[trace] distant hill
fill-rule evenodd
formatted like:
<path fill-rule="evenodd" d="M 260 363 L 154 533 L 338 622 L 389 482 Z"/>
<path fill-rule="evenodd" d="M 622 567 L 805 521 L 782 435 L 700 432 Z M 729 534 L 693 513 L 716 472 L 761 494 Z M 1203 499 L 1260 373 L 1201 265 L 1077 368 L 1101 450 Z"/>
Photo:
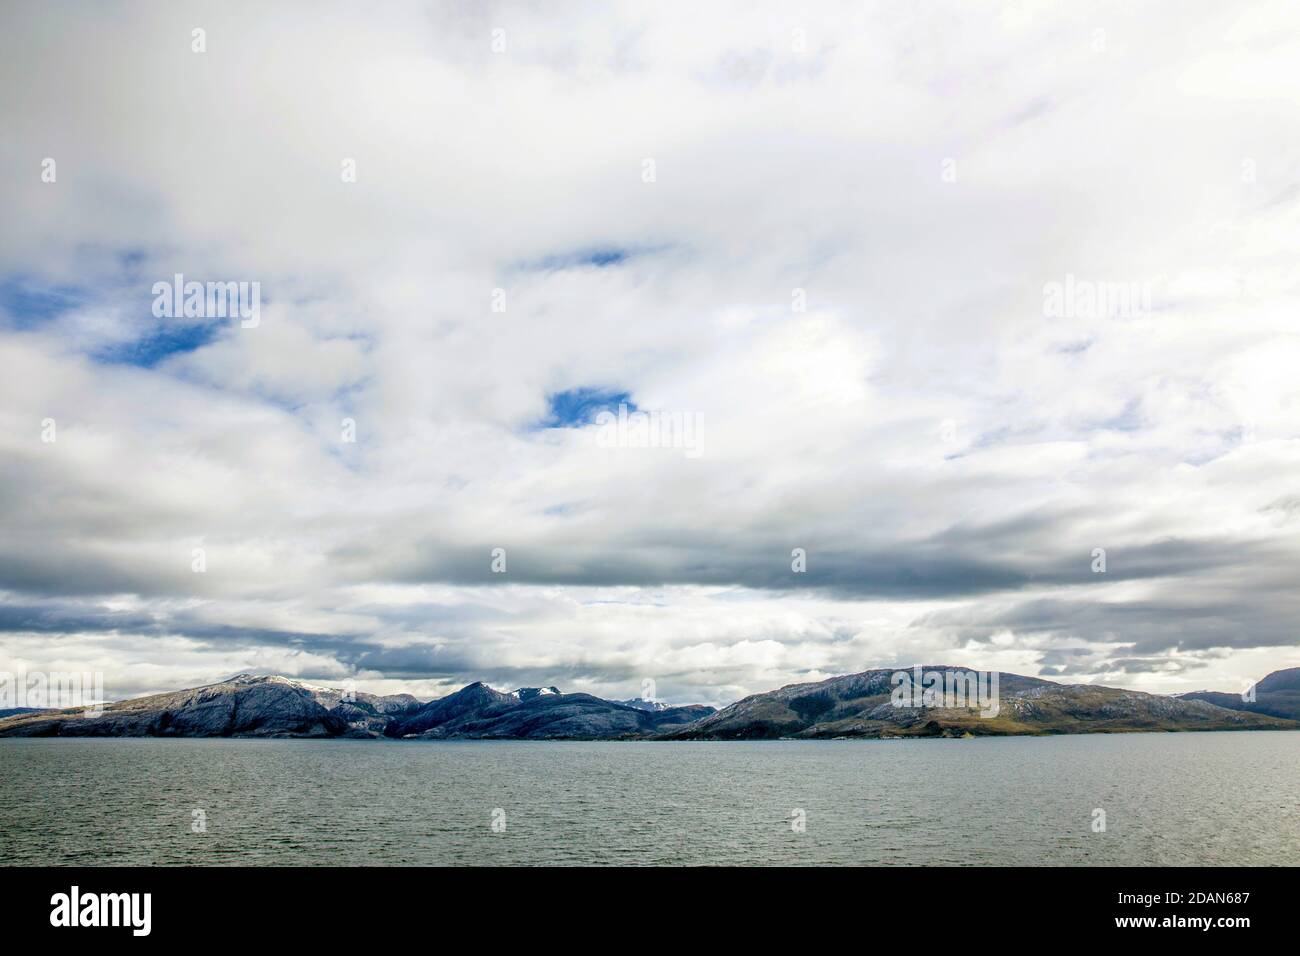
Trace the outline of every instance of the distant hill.
<path fill-rule="evenodd" d="M 348 732 L 348 721 L 320 704 L 305 686 L 285 678 L 239 675 L 219 684 L 107 704 L 99 716 L 87 716 L 83 708 L 51 710 L 0 719 L 0 736 L 261 736 L 328 737 Z"/>
<path fill-rule="evenodd" d="M 632 698 L 615 702 L 620 704 L 642 710 L 656 712 L 668 709 L 670 705 L 660 701 L 648 700 L 641 698 Z"/>
<path fill-rule="evenodd" d="M 1199 700 L 1232 710 L 1263 714 L 1291 720 L 1300 720 L 1300 668 L 1291 668 L 1273 672 L 1254 685 L 1255 701 L 1242 700 L 1242 694 L 1207 691 L 1197 691 L 1180 695 L 1181 700 Z"/>
<path fill-rule="evenodd" d="M 675 725 L 688 723 L 713 713 L 715 708 L 695 705 L 650 711 L 586 694 L 563 694 L 554 689 L 522 689 L 509 695 L 494 690 L 479 682 L 439 700 L 433 701 L 411 715 L 394 722 L 385 733 L 393 737 L 433 739 L 612 739 L 651 736 Z"/>
<path fill-rule="evenodd" d="M 999 676 L 997 716 L 984 717 L 975 708 L 894 706 L 891 698 L 893 669 L 880 669 L 813 683 L 790 685 L 771 692 L 748 697 L 690 725 L 665 734 L 668 739 L 741 739 L 1023 735 L 1111 732 L 1262 729 L 1300 728 L 1297 724 L 1262 715 L 1245 714 L 1208 703 L 1092 685 L 1067 685 L 1003 672 Z M 966 669 L 939 665 L 922 668 L 925 673 L 970 672 Z"/>
<path fill-rule="evenodd" d="M 980 708 L 937 705 L 895 706 L 891 695 L 895 670 L 881 669 L 783 688 L 745 698 L 719 711 L 707 706 L 647 706 L 645 701 L 610 701 L 587 694 L 564 694 L 554 687 L 522 688 L 506 694 L 479 681 L 426 704 L 407 694 L 383 696 L 318 686 L 283 677 L 242 674 L 212 685 L 107 704 L 99 716 L 87 716 L 82 709 L 33 711 L 0 718 L 0 736 L 79 736 L 385 738 L 420 740 L 479 739 L 549 740 L 644 739 L 666 740 L 940 736 L 1208 730 L 1300 729 L 1300 723 L 1269 712 L 1223 706 L 1190 694 L 1179 698 L 1090 685 L 1068 685 L 1007 673 L 998 674 L 997 714 L 981 715 Z M 1298 669 L 1271 674 L 1257 685 L 1257 705 L 1282 710 L 1296 703 Z M 937 665 L 922 670 L 949 676 L 969 670 Z M 1240 704 L 1240 695 L 1220 695 Z"/>

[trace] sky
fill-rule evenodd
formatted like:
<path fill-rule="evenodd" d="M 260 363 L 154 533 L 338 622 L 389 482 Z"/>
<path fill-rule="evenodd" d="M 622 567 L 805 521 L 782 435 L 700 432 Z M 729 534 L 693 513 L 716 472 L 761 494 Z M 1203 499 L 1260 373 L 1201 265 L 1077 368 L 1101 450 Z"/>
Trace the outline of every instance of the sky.
<path fill-rule="evenodd" d="M 249 670 L 433 698 L 474 680 L 599 694 L 718 704 L 779 686 L 880 667 L 948 664 L 1159 692 L 1233 689 L 1300 660 L 1300 8 L 1292 2 L 707 4 L 8 3 L 0 19 L 0 671 L 101 671 L 110 699 L 197 685 Z M 156 286 L 174 278 L 257 286 L 257 319 L 158 310 Z"/>

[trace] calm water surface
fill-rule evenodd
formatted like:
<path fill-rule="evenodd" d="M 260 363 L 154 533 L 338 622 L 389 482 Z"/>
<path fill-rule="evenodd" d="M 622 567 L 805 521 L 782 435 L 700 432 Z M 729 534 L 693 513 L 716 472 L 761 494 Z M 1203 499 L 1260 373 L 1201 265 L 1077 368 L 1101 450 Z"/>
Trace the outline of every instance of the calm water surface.
<path fill-rule="evenodd" d="M 587 743 L 78 739 L 0 740 L 0 862 L 7 864 L 224 864 L 228 865 L 531 864 L 1300 864 L 1300 732 L 1158 734 L 957 740 L 694 743 Z M 791 831 L 793 809 L 806 811 L 806 833 Z M 1106 811 L 1106 832 L 1092 832 L 1095 807 Z M 195 808 L 206 813 L 206 832 L 192 832 Z M 505 831 L 490 828 L 496 808 L 504 812 Z"/>

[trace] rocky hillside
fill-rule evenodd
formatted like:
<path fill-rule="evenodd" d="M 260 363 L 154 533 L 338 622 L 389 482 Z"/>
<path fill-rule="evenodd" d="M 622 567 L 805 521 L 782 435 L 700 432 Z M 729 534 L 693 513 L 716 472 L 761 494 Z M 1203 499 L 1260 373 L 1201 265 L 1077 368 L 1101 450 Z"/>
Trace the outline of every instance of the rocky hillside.
<path fill-rule="evenodd" d="M 1292 668 L 1274 672 L 1254 684 L 1255 700 L 1243 700 L 1242 694 L 1207 691 L 1190 692 L 1179 697 L 1183 700 L 1199 700 L 1232 710 L 1263 714 L 1291 720 L 1300 720 L 1300 668 Z"/>
<path fill-rule="evenodd" d="M 0 720 L 0 736 L 182 736 L 331 737 L 348 733 L 348 720 L 324 707 L 305 686 L 284 678 L 241 675 L 220 683 L 172 693 L 144 697 L 105 705 L 100 716 L 87 716 L 84 708 L 41 711 Z"/>
<path fill-rule="evenodd" d="M 316 686 L 294 681 L 289 681 L 306 692 L 319 704 L 333 715 L 343 720 L 348 726 L 346 735 L 362 737 L 382 736 L 390 722 L 416 712 L 421 706 L 421 702 L 412 695 L 404 694 L 381 696 L 359 691 L 345 691 L 341 689 Z M 250 675 L 241 675 L 234 680 L 288 680 L 283 678 L 255 678 Z"/>
<path fill-rule="evenodd" d="M 748 697 L 688 726 L 664 734 L 665 739 L 746 739 L 1056 734 L 1110 732 L 1263 729 L 1300 729 L 1300 724 L 1266 716 L 1240 713 L 1204 702 L 1089 685 L 1068 685 L 1007 673 L 999 674 L 997 715 L 984 717 L 978 709 L 936 706 L 895 706 L 891 699 L 893 670 L 882 669 L 806 684 L 789 685 L 778 690 Z M 967 670 L 948 666 L 928 666 L 922 670 L 946 674 Z"/>
<path fill-rule="evenodd" d="M 510 694 L 501 694 L 481 684 L 473 684 L 446 698 L 431 703 L 409 718 L 395 722 L 388 730 L 388 736 L 434 739 L 616 739 L 652 736 L 670 727 L 687 724 L 713 713 L 714 708 L 694 705 L 649 711 L 585 694 L 562 694 L 551 689 L 546 694 L 529 694 L 527 689 Z"/>
<path fill-rule="evenodd" d="M 508 708 L 521 704 L 517 696 L 495 690 L 481 682 L 475 682 L 448 696 L 428 702 L 411 714 L 393 722 L 385 734 L 393 737 L 416 736 L 439 727 L 451 724 L 460 719 L 473 717 L 495 707 Z"/>
<path fill-rule="evenodd" d="M 657 712 L 667 709 L 670 706 L 660 701 L 648 700 L 640 698 L 632 698 L 614 702 L 627 706 L 646 711 Z"/>

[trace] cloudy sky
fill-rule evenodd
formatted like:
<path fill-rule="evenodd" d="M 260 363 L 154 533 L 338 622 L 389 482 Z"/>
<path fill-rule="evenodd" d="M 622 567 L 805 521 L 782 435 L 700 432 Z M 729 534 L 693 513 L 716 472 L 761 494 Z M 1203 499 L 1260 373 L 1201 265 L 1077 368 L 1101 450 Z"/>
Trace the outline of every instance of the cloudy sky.
<path fill-rule="evenodd" d="M 1300 9 L 1293 2 L 702 4 L 2 4 L 0 21 L 0 671 L 100 670 L 111 698 L 204 683 L 245 669 L 433 697 L 474 679 L 631 697 L 650 679 L 661 699 L 718 703 L 777 686 L 875 667 L 939 662 L 1159 691 L 1231 689 L 1300 658 Z M 156 314 L 153 285 L 185 280 L 259 283 L 260 320 Z M 653 412 L 690 427 L 688 447 L 653 447 L 596 419 L 623 403 L 632 422 Z"/>

